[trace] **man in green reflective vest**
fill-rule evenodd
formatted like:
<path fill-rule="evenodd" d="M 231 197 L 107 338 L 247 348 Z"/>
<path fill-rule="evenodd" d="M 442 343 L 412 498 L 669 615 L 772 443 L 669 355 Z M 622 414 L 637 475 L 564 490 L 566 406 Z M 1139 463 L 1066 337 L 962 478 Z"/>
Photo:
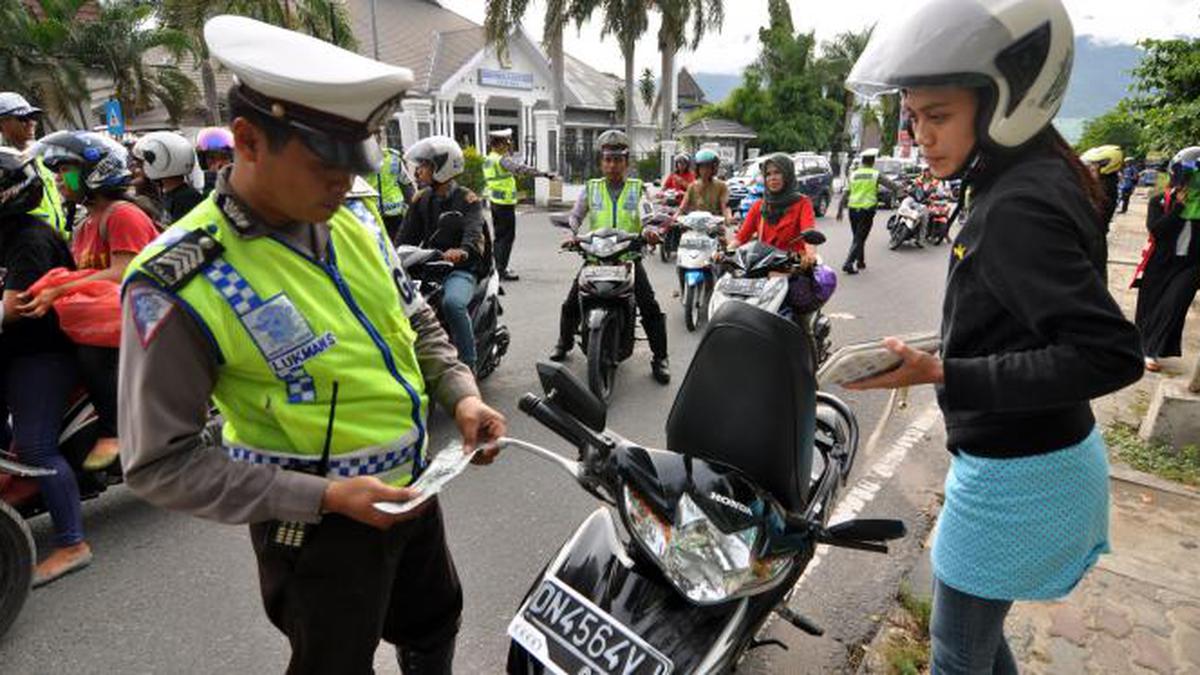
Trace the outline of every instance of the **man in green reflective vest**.
<path fill-rule="evenodd" d="M 490 203 L 494 233 L 496 267 L 501 279 L 505 281 L 518 281 L 519 275 L 508 266 L 515 239 L 515 214 L 517 186 L 516 175 L 551 177 L 548 173 L 542 172 L 517 160 L 512 154 L 512 129 L 489 131 L 489 154 L 484 158 L 483 169 L 485 184 L 485 196 Z"/>
<path fill-rule="evenodd" d="M 0 134 L 8 144 L 17 150 L 24 152 L 32 145 L 37 131 L 37 122 L 43 111 L 32 105 L 22 96 L 15 92 L 0 92 Z M 46 168 L 40 156 L 35 161 L 35 166 L 43 184 L 43 196 L 39 205 L 29 213 L 45 222 L 62 235 L 64 239 L 70 239 L 70 228 L 66 218 L 62 200 L 55 181 L 53 173 Z"/>
<path fill-rule="evenodd" d="M 394 242 L 397 238 L 414 191 L 411 181 L 403 166 L 403 152 L 386 146 L 383 150 L 383 160 L 378 171 L 363 178 L 378 192 L 377 200 L 378 210 L 382 215 L 389 238 Z"/>
<path fill-rule="evenodd" d="M 871 231 L 878 203 L 878 190 L 881 183 L 895 192 L 898 187 L 873 167 L 879 151 L 872 149 L 868 149 L 862 153 L 860 166 L 851 172 L 839 206 L 837 220 L 842 220 L 844 210 L 848 205 L 852 236 L 852 242 L 846 261 L 841 269 L 848 274 L 854 274 L 866 268 L 865 261 L 865 245 Z"/>
<path fill-rule="evenodd" d="M 654 211 L 645 196 L 642 181 L 625 177 L 629 162 L 629 139 L 623 131 L 613 129 L 604 132 L 596 139 L 600 149 L 603 178 L 591 179 L 578 197 L 569 217 L 570 225 L 574 232 L 613 228 L 644 235 L 651 244 L 657 240 L 656 231 L 645 228 L 645 221 Z M 634 294 L 643 327 L 652 352 L 652 376 L 661 384 L 667 384 L 670 378 L 665 317 L 656 300 L 653 288 L 638 255 L 633 259 L 634 273 Z M 561 308 L 559 339 L 550 356 L 553 361 L 563 361 L 573 348 L 575 335 L 581 321 L 578 275 L 577 275 Z"/>
<path fill-rule="evenodd" d="M 204 33 L 210 54 L 237 77 L 228 97 L 236 159 L 218 175 L 214 192 L 143 251 L 130 265 L 123 291 L 122 366 L 120 376 L 122 461 L 128 487 L 150 503 L 226 523 L 249 523 L 266 614 L 291 643 L 290 673 L 370 673 L 380 639 L 394 643 L 402 672 L 450 674 L 463 599 L 436 497 L 399 514 L 394 507 L 419 495 L 410 485 L 430 464 L 428 410 L 431 398 L 452 416 L 476 463 L 490 463 L 506 420 L 482 401 L 470 370 L 461 362 L 432 310 L 410 284 L 381 226 L 361 218 L 341 203 L 355 176 L 377 171 L 382 154 L 372 135 L 413 80 L 409 70 L 379 63 L 313 38 L 243 17 L 219 16 L 208 20 Z M 206 426 L 210 399 L 225 419 L 219 439 Z"/>

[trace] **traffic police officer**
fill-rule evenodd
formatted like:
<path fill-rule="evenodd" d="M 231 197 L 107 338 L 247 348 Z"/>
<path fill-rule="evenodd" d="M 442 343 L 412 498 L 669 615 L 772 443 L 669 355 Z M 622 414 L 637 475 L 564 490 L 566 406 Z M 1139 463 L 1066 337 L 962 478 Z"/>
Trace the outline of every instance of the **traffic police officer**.
<path fill-rule="evenodd" d="M 645 221 L 652 213 L 652 208 L 646 199 L 642 181 L 624 176 L 628 168 L 629 150 L 628 136 L 620 130 L 612 129 L 602 133 L 596 140 L 601 149 L 601 166 L 604 177 L 590 180 L 578 197 L 569 217 L 570 226 L 576 233 L 584 226 L 589 231 L 612 228 L 645 235 L 652 244 L 658 239 L 654 229 L 645 229 Z M 640 317 L 652 354 L 652 375 L 659 384 L 667 384 L 670 379 L 665 318 L 656 300 L 652 286 L 639 257 L 634 259 L 634 293 Z M 553 361 L 563 361 L 573 347 L 575 332 L 580 323 L 579 284 L 576 276 L 561 309 L 559 339 L 550 356 Z"/>
<path fill-rule="evenodd" d="M 42 115 L 42 110 L 29 104 L 25 98 L 16 92 L 0 92 L 0 133 L 6 142 L 17 150 L 24 152 L 33 142 L 36 135 L 38 118 Z M 38 206 L 29 213 L 50 225 L 66 239 L 70 239 L 70 230 L 53 172 L 49 171 L 39 155 L 35 160 L 35 166 L 43 184 L 42 199 Z"/>
<path fill-rule="evenodd" d="M 483 169 L 486 187 L 485 194 L 490 204 L 495 238 L 495 259 L 498 272 L 503 281 L 517 281 L 520 277 L 508 267 L 515 238 L 515 211 L 517 187 L 516 175 L 551 177 L 551 174 L 539 171 L 520 162 L 511 155 L 512 129 L 489 131 L 489 153 L 484 160 Z"/>
<path fill-rule="evenodd" d="M 845 263 L 841 269 L 848 274 L 855 274 L 860 270 L 865 269 L 865 243 L 872 228 L 878 202 L 878 187 L 881 182 L 894 191 L 898 188 L 874 168 L 877 150 L 870 149 L 863 152 L 861 156 L 861 165 L 850 174 L 849 187 L 843 194 L 836 219 L 841 220 L 844 208 L 848 205 L 853 240 Z"/>
<path fill-rule="evenodd" d="M 490 462 L 506 420 L 481 401 L 474 381 L 429 307 L 413 291 L 380 225 L 341 205 L 354 174 L 374 173 L 382 157 L 373 133 L 411 82 L 411 72 L 367 59 L 321 41 L 242 17 L 220 16 L 207 21 L 204 33 L 210 53 L 237 77 L 228 95 L 236 150 L 234 164 L 220 171 L 214 193 L 134 259 L 125 282 L 121 380 L 121 447 L 126 480 L 133 492 L 157 505 L 228 523 L 250 523 L 265 610 L 292 645 L 290 673 L 370 673 L 379 639 L 394 643 L 404 673 L 449 673 L 463 599 L 435 498 L 404 515 L 385 515 L 373 503 L 412 499 L 416 491 L 404 486 L 429 463 L 427 413 L 430 397 L 454 415 L 465 449 L 479 449 L 476 462 Z M 226 420 L 220 442 L 204 430 L 210 397 Z"/>
<path fill-rule="evenodd" d="M 402 153 L 392 148 L 384 147 L 383 152 L 383 160 L 378 171 L 365 177 L 367 181 L 378 193 L 377 204 L 384 221 L 387 233 L 393 241 L 397 238 L 414 191 L 411 181 L 404 170 Z"/>

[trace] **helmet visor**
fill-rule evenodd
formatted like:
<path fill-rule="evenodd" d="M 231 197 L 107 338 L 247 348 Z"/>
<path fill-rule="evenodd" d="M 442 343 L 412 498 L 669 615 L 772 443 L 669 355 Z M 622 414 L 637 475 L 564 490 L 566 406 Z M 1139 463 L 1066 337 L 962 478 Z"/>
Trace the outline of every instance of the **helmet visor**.
<path fill-rule="evenodd" d="M 382 163 L 383 155 L 378 143 L 373 136 L 357 141 L 335 139 L 329 135 L 307 130 L 297 130 L 297 134 L 305 146 L 329 166 L 345 170 L 353 174 L 371 174 L 377 172 Z"/>

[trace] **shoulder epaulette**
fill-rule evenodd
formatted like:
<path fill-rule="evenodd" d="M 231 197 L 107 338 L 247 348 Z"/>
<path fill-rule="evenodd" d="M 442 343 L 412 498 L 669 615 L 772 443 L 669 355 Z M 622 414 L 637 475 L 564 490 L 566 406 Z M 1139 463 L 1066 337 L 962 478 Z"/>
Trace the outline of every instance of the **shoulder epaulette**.
<path fill-rule="evenodd" d="M 181 237 L 147 260 L 141 265 L 141 269 L 145 274 L 168 290 L 177 291 L 214 260 L 220 256 L 224 249 L 223 245 L 213 236 L 202 228 L 192 231 Z"/>

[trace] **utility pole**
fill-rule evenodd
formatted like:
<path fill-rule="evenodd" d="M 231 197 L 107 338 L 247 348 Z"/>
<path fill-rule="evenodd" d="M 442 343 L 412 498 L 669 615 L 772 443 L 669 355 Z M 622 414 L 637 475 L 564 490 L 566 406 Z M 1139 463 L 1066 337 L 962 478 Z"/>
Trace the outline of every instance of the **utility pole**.
<path fill-rule="evenodd" d="M 376 14 L 376 0 L 370 0 L 370 17 L 372 37 L 373 57 L 377 62 L 380 58 L 379 53 L 379 41 Z"/>

